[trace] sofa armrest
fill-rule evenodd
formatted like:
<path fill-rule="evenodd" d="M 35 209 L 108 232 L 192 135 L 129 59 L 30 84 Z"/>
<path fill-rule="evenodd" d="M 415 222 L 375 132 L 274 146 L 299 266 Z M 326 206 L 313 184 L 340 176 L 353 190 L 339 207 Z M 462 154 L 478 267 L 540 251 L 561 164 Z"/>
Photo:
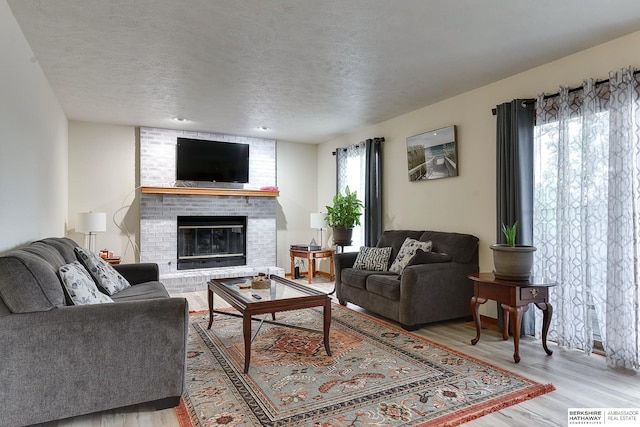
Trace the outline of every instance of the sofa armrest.
<path fill-rule="evenodd" d="M 334 254 L 334 264 L 335 280 L 336 290 L 341 286 L 341 273 L 343 269 L 348 268 L 352 268 L 354 264 L 358 254 L 358 252 L 347 252 L 347 253 Z"/>
<path fill-rule="evenodd" d="M 354 264 L 358 254 L 358 252 L 349 252 L 345 253 L 334 254 L 334 266 L 337 271 L 346 268 L 352 268 Z"/>
<path fill-rule="evenodd" d="M 468 277 L 470 273 L 479 271 L 477 265 L 452 262 L 421 264 L 406 267 L 401 278 L 400 302 L 401 306 L 400 313 L 400 322 L 408 325 L 471 315 L 470 302 L 473 292 L 473 284 Z M 416 316 L 426 316 L 416 321 Z"/>
<path fill-rule="evenodd" d="M 46 312 L 8 315 L 0 318 L 0 358 L 2 365 L 0 372 L 0 399 L 3 403 L 3 421 L 11 425 L 32 424 L 141 403 L 154 401 L 182 395 L 184 385 L 188 323 L 188 304 L 184 298 L 166 298 L 116 303 L 64 307 Z"/>
<path fill-rule="evenodd" d="M 159 281 L 159 269 L 157 263 L 137 263 L 133 264 L 121 264 L 112 266 L 132 285 L 153 281 Z"/>

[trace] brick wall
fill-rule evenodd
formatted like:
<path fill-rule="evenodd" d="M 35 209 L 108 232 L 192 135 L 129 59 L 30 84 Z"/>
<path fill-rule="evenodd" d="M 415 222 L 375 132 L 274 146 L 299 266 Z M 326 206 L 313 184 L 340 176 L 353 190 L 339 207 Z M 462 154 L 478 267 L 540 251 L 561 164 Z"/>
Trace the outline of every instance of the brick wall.
<path fill-rule="evenodd" d="M 284 270 L 276 268 L 276 199 L 272 197 L 169 195 L 143 193 L 141 197 L 140 246 L 140 262 L 158 262 L 162 280 L 170 291 L 183 291 L 204 289 L 207 280 L 212 277 L 228 277 L 251 274 L 255 271 L 268 271 L 275 274 L 284 274 Z M 198 187 L 248 188 L 253 189 L 276 184 L 276 149 L 274 140 L 152 128 L 140 128 L 140 186 L 175 187 L 175 149 L 177 137 L 184 137 L 250 144 L 249 184 L 197 183 Z M 239 268 L 234 267 L 196 270 L 177 270 L 177 216 L 195 216 L 247 216 L 246 240 L 247 266 Z"/>

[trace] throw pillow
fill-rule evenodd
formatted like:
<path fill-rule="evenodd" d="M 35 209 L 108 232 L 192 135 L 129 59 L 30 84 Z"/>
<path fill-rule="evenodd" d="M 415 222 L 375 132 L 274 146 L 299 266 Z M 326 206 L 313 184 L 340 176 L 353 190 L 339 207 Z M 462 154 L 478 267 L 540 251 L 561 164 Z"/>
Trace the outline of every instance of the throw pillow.
<path fill-rule="evenodd" d="M 403 243 L 398 253 L 389 270 L 390 271 L 400 275 L 418 249 L 420 249 L 426 252 L 430 252 L 432 248 L 432 241 L 423 242 L 407 237 Z"/>
<path fill-rule="evenodd" d="M 113 303 L 114 301 L 108 296 L 99 291 L 90 275 L 79 261 L 75 261 L 59 268 L 58 272 L 61 280 L 68 294 L 74 305 L 96 304 L 103 303 Z"/>
<path fill-rule="evenodd" d="M 368 247 L 362 246 L 357 256 L 353 266 L 354 269 L 377 271 L 386 271 L 387 269 L 392 249 L 391 247 L 385 247 L 381 248 L 373 247 Z"/>
<path fill-rule="evenodd" d="M 99 287 L 108 295 L 112 295 L 131 286 L 129 282 L 121 275 L 109 264 L 97 255 L 81 247 L 76 247 L 74 250 L 78 259 L 85 267 L 89 272 Z"/>

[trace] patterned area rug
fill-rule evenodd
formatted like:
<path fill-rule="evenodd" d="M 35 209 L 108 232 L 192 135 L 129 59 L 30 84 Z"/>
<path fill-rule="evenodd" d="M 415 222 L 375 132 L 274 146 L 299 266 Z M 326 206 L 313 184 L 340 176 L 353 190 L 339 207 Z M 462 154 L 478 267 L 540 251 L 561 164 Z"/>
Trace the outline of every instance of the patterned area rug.
<path fill-rule="evenodd" d="M 322 343 L 322 334 L 264 323 L 252 345 L 251 364 L 247 375 L 243 374 L 244 355 L 241 318 L 216 314 L 212 330 L 206 330 L 208 314 L 194 314 L 191 319 L 187 360 L 187 390 L 177 411 L 182 426 L 307 426 L 312 427 L 371 426 L 430 426 L 457 425 L 486 414 L 554 390 L 553 385 L 543 385 L 469 357 L 363 314 L 334 304 L 332 314 L 330 341 L 332 356 L 327 356 Z M 322 330 L 322 312 L 318 308 L 277 313 L 277 321 Z"/>

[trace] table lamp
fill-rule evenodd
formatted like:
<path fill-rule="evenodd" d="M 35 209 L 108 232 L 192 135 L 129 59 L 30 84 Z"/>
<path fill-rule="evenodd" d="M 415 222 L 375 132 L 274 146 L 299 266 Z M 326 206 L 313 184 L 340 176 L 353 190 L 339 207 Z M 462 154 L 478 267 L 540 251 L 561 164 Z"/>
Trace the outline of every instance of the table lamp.
<path fill-rule="evenodd" d="M 106 232 L 106 213 L 102 212 L 84 212 L 78 214 L 78 220 L 76 228 L 76 231 L 85 234 L 85 248 L 96 254 L 95 245 L 96 232 Z"/>
<path fill-rule="evenodd" d="M 320 229 L 320 240 L 321 238 L 320 244 L 321 248 L 324 248 L 323 237 L 322 231 L 328 227 L 325 219 L 326 213 L 310 213 L 310 228 Z"/>

